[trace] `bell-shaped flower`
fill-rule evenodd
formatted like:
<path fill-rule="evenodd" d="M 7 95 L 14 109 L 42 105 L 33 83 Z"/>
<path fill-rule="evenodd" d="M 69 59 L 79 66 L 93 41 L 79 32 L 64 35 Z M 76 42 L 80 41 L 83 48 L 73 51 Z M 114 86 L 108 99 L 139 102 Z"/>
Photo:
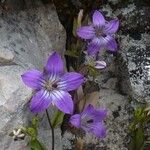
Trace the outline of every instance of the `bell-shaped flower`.
<path fill-rule="evenodd" d="M 106 135 L 106 128 L 103 121 L 106 118 L 107 114 L 107 110 L 104 108 L 95 109 L 91 104 L 89 105 L 85 108 L 81 114 L 76 114 L 72 116 L 71 115 L 70 122 L 71 124 L 77 128 L 82 128 L 84 131 L 89 132 L 93 134 L 97 137 L 100 138 L 104 138 Z"/>
<path fill-rule="evenodd" d="M 35 95 L 32 98 L 30 104 L 30 108 L 32 112 L 36 113 L 41 112 L 45 110 L 52 104 L 54 105 L 61 111 L 68 114 L 72 114 L 73 112 L 74 106 L 71 95 L 68 92 L 76 89 L 84 82 L 84 78 L 81 74 L 74 72 L 64 73 L 64 68 L 63 61 L 60 56 L 57 52 L 54 52 L 48 59 L 48 60 L 43 72 L 41 72 L 37 70 L 32 70 L 28 71 L 22 75 L 22 79 L 25 84 L 36 91 Z"/>
<path fill-rule="evenodd" d="M 93 15 L 92 19 L 93 21 L 92 25 L 88 26 L 79 27 L 77 30 L 77 34 L 80 38 L 91 41 L 89 42 L 87 50 L 89 55 L 93 55 L 95 54 L 102 49 L 105 48 L 111 51 L 116 51 L 117 49 L 117 44 L 113 36 L 117 31 L 119 26 L 119 21 L 116 19 L 110 21 L 106 21 L 104 17 L 100 12 L 96 10 Z"/>

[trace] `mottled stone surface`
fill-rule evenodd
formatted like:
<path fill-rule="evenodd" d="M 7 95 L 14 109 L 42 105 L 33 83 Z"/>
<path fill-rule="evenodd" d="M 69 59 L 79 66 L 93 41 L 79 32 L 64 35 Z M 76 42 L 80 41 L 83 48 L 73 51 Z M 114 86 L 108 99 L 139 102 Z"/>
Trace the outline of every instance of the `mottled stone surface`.
<path fill-rule="evenodd" d="M 10 63 L 8 64 L 12 63 L 15 56 L 13 52 L 8 50 L 4 49 L 4 47 L 0 47 L 0 62 L 1 64 L 5 64 Z"/>
<path fill-rule="evenodd" d="M 28 150 L 27 141 L 15 142 L 9 137 L 9 133 L 15 128 L 28 125 L 31 114 L 28 108 L 28 103 L 30 98 L 32 94 L 32 91 L 22 83 L 20 75 L 30 68 L 34 68 L 42 70 L 42 68 L 46 61 L 49 54 L 54 50 L 59 51 L 61 55 L 65 48 L 65 32 L 58 19 L 54 6 L 50 4 L 51 5 L 41 5 L 38 7 L 30 9 L 16 11 L 8 11 L 8 12 L 0 10 L 0 74 L 0 121 L 1 119 L 0 128 L 0 150 L 13 150 L 11 149 L 19 150 Z M 43 140 L 48 150 L 51 145 L 51 132 L 47 129 L 50 127 L 46 124 L 40 128 L 40 133 L 39 138 L 47 140 Z M 61 133 L 59 127 L 56 131 L 56 146 L 57 150 L 61 150 Z M 53 108 L 50 112 L 51 115 L 53 115 Z M 41 117 L 43 118 L 43 114 Z"/>
<path fill-rule="evenodd" d="M 129 13 L 127 10 L 123 9 L 123 17 L 126 18 L 122 23 L 123 33 L 120 33 L 119 38 L 120 47 L 118 63 L 120 64 L 119 68 L 121 73 L 122 87 L 123 92 L 127 93 L 128 94 L 133 98 L 141 102 L 150 102 L 150 50 L 150 33 L 149 35 L 150 28 L 149 24 L 150 20 L 148 13 L 150 9 L 150 7 L 143 7 L 142 9 L 138 9 L 135 5 L 133 9 L 130 9 Z"/>
<path fill-rule="evenodd" d="M 1 37 L 0 46 L 7 51 L 15 52 L 14 53 L 15 57 L 13 62 L 17 64 L 29 66 L 32 64 L 37 67 L 42 66 L 43 63 L 46 57 L 48 57 L 50 51 L 55 50 L 64 51 L 65 47 L 65 38 L 60 38 L 65 36 L 64 30 L 60 23 L 59 21 L 58 23 L 58 18 L 56 13 L 54 7 L 53 7 L 49 5 L 45 6 L 41 6 L 40 8 L 33 8 L 29 10 L 19 12 L 9 12 L 8 14 L 3 12 L 0 12 L 0 31 Z"/>
<path fill-rule="evenodd" d="M 150 44 L 148 40 L 150 37 L 150 35 L 146 34 L 141 34 L 141 39 L 139 40 L 135 40 L 131 37 L 127 36 L 120 36 L 121 40 L 120 48 L 121 48 L 120 56 L 119 60 L 120 64 L 120 70 L 122 77 L 122 90 L 133 98 L 141 102 L 150 102 Z"/>

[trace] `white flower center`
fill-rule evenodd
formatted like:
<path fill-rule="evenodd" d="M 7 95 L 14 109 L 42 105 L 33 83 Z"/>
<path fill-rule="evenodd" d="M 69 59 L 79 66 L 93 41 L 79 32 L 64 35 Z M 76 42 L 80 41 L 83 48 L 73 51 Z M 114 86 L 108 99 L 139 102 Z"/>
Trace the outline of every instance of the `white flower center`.
<path fill-rule="evenodd" d="M 52 82 L 48 80 L 48 82 L 47 80 L 44 87 L 49 91 L 53 90 L 57 88 L 57 82 L 53 82 L 52 84 Z"/>

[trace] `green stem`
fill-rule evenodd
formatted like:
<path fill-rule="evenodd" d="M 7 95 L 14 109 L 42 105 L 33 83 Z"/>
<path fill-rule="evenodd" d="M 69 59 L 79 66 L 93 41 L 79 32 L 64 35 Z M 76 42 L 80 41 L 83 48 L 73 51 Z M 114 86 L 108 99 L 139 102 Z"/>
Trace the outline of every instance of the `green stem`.
<path fill-rule="evenodd" d="M 55 145 L 54 136 L 54 131 L 53 127 L 51 123 L 50 117 L 47 109 L 46 112 L 46 113 L 49 124 L 51 129 L 52 137 L 52 150 L 54 150 L 54 143 Z"/>

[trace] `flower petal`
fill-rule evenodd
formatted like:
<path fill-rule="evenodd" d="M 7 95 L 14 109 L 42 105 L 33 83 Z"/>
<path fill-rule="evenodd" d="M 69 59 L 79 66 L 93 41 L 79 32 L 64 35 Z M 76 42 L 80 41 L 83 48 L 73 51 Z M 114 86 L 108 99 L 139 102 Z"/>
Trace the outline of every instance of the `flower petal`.
<path fill-rule="evenodd" d="M 50 93 L 48 91 L 44 90 L 41 90 L 37 92 L 32 98 L 30 104 L 30 108 L 33 113 L 36 113 L 41 112 L 47 109 L 51 103 L 52 101 L 52 99 L 50 97 Z"/>
<path fill-rule="evenodd" d="M 105 23 L 105 27 L 104 30 L 105 34 L 112 34 L 117 32 L 119 25 L 119 20 L 115 19 L 116 20 L 112 20 L 106 24 Z"/>
<path fill-rule="evenodd" d="M 59 74 L 63 73 L 64 67 L 63 61 L 60 55 L 56 52 L 54 52 L 48 59 L 47 63 L 45 67 L 46 71 L 50 74 Z"/>
<path fill-rule="evenodd" d="M 89 104 L 84 110 L 81 114 L 81 118 L 83 119 L 83 118 L 87 117 L 91 119 L 95 122 L 99 122 L 105 119 L 107 115 L 107 110 L 104 108 L 100 108 L 96 109 L 92 106 L 94 105 Z"/>
<path fill-rule="evenodd" d="M 104 61 L 96 61 L 95 66 L 96 69 L 102 69 L 106 68 L 106 62 Z"/>
<path fill-rule="evenodd" d="M 88 55 L 94 55 L 98 52 L 100 51 L 100 46 L 94 43 L 90 43 L 87 48 Z"/>
<path fill-rule="evenodd" d="M 117 43 L 115 39 L 113 38 L 107 43 L 106 47 L 107 49 L 113 52 L 117 51 Z"/>
<path fill-rule="evenodd" d="M 93 133 L 96 137 L 101 138 L 105 138 L 106 136 L 106 128 L 103 123 L 104 122 L 100 122 L 96 123 L 93 123 L 89 125 L 89 132 Z"/>
<path fill-rule="evenodd" d="M 58 82 L 58 88 L 62 90 L 64 90 L 71 91 L 76 89 L 84 82 L 84 78 L 81 74 L 74 72 L 70 72 L 65 74 L 60 78 L 60 82 Z"/>
<path fill-rule="evenodd" d="M 44 74 L 37 70 L 31 70 L 29 71 L 28 71 L 22 75 L 21 76 L 24 83 L 31 88 L 36 89 L 40 89 L 41 88 L 43 83 L 44 83 L 43 75 Z"/>
<path fill-rule="evenodd" d="M 100 109 L 95 109 L 91 114 L 91 116 L 94 121 L 94 122 L 98 122 L 102 121 L 106 118 L 107 114 L 107 109 L 103 108 L 98 108 Z"/>
<path fill-rule="evenodd" d="M 85 39 L 92 39 L 94 37 L 95 33 L 95 31 L 93 27 L 91 26 L 84 26 L 77 29 L 77 34 L 80 38 Z"/>
<path fill-rule="evenodd" d="M 92 113 L 93 113 L 94 109 L 93 105 L 89 104 L 88 106 L 84 108 L 83 112 L 81 114 L 82 116 L 85 115 L 83 116 L 88 115 Z"/>
<path fill-rule="evenodd" d="M 101 27 L 105 25 L 105 19 L 103 15 L 98 11 L 96 10 L 93 15 L 93 22 L 94 26 L 96 26 Z"/>
<path fill-rule="evenodd" d="M 71 114 L 73 113 L 73 109 L 74 105 L 70 94 L 68 92 L 62 91 L 58 91 L 54 90 L 56 91 L 52 91 L 51 96 L 53 105 L 54 103 L 58 109 L 63 112 L 67 114 Z"/>
<path fill-rule="evenodd" d="M 93 38 L 93 39 L 91 43 L 95 44 L 101 47 L 105 47 L 112 39 L 112 36 L 108 35 L 106 37 L 102 37 L 104 36 Z"/>
<path fill-rule="evenodd" d="M 76 114 L 72 116 L 71 117 L 69 121 L 72 125 L 78 128 L 80 128 L 81 124 L 81 115 L 77 114 Z"/>

